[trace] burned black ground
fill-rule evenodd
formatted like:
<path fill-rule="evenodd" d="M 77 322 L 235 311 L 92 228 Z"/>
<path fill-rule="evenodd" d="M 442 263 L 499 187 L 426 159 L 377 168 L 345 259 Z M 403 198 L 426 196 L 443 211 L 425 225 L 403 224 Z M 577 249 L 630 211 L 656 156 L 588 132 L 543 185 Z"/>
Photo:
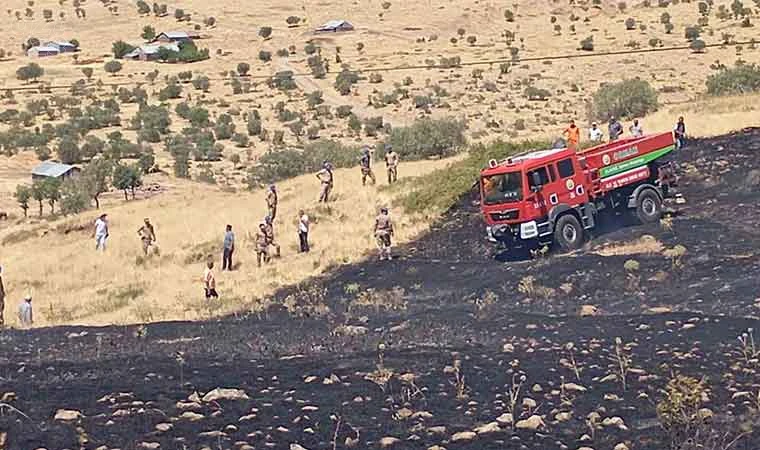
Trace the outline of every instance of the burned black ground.
<path fill-rule="evenodd" d="M 687 204 L 669 204 L 674 214 L 658 225 L 614 227 L 594 237 L 582 251 L 510 263 L 494 262 L 476 209 L 466 197 L 424 236 L 402 249 L 394 263 L 367 262 L 338 268 L 328 275 L 280 293 L 276 305 L 263 314 L 251 314 L 200 323 L 160 323 L 141 327 L 59 328 L 4 332 L 0 337 L 0 395 L 12 392 L 4 401 L 26 415 L 2 407 L 0 430 L 7 432 L 7 449 L 120 448 L 202 449 L 287 448 L 295 442 L 308 449 L 346 448 L 356 438 L 355 448 L 378 448 L 383 437 L 400 439 L 391 447 L 415 449 L 439 445 L 446 448 L 609 449 L 622 442 L 630 449 L 667 449 L 668 436 L 659 428 L 655 408 L 667 381 L 675 372 L 706 379 L 711 391 L 705 406 L 714 413 L 715 426 L 735 436 L 758 424 L 760 335 L 757 355 L 736 338 L 760 327 L 760 230 L 760 130 L 753 129 L 723 137 L 696 141 L 674 156 L 683 172 L 680 187 Z M 509 410 L 508 391 L 523 378 L 516 419 L 539 414 L 546 425 L 537 430 L 514 430 L 507 424 L 467 439 L 453 440 L 454 434 L 490 423 Z M 205 393 L 217 387 L 241 388 L 250 398 L 181 405 L 195 392 Z M 660 251 L 603 256 L 599 250 L 639 241 L 646 234 L 662 245 Z M 631 363 L 625 386 L 611 377 L 617 366 L 616 346 Z M 748 431 L 732 448 L 760 449 L 760 433 Z M 52 420 L 58 409 L 79 410 L 84 417 L 71 423 Z M 386 385 L 368 380 L 366 374 L 395 374 Z M 184 407 L 194 408 L 198 421 L 180 417 Z M 157 431 L 158 423 L 172 423 L 171 430 Z M 584 391 L 569 389 L 569 382 L 584 387 Z M 598 423 L 587 419 L 592 412 L 599 415 Z"/>

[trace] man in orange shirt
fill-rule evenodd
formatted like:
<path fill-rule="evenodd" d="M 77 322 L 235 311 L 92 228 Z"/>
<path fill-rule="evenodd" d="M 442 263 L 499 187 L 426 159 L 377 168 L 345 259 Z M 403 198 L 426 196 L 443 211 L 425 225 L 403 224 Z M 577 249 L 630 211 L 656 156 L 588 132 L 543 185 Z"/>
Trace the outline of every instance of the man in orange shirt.
<path fill-rule="evenodd" d="M 577 149 L 580 139 L 580 130 L 572 119 L 569 126 L 566 130 L 565 128 L 564 134 L 567 140 L 567 148 Z"/>

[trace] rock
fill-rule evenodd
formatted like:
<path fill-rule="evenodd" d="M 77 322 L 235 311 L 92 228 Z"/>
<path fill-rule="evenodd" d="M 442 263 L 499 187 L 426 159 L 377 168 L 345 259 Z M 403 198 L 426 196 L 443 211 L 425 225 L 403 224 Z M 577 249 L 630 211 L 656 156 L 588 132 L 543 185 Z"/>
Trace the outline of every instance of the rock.
<path fill-rule="evenodd" d="M 396 413 L 396 417 L 400 420 L 404 420 L 412 416 L 414 412 L 407 408 L 400 408 Z"/>
<path fill-rule="evenodd" d="M 559 422 L 566 422 L 572 419 L 572 414 L 569 412 L 560 412 L 555 415 L 555 420 Z"/>
<path fill-rule="evenodd" d="M 580 309 L 579 315 L 582 317 L 589 317 L 598 315 L 598 309 L 596 306 L 592 305 L 582 305 Z"/>
<path fill-rule="evenodd" d="M 652 314 L 664 314 L 672 312 L 672 308 L 663 306 L 658 306 L 660 307 L 652 307 L 648 309 L 648 312 Z"/>
<path fill-rule="evenodd" d="M 497 418 L 496 417 L 496 422 L 503 426 L 511 425 L 514 421 L 513 416 L 511 413 L 505 413 Z"/>
<path fill-rule="evenodd" d="M 750 398 L 751 396 L 752 395 L 748 392 L 744 391 L 739 391 L 741 392 L 737 392 L 732 395 L 732 400 L 735 400 L 746 397 L 746 398 Z"/>
<path fill-rule="evenodd" d="M 531 391 L 535 393 L 539 393 L 543 392 L 543 391 L 542 387 L 538 384 L 534 384 L 532 387 Z"/>
<path fill-rule="evenodd" d="M 681 328 L 683 330 L 687 330 L 691 329 L 696 328 L 696 325 L 691 323 L 686 323 L 688 324 L 684 324 Z"/>
<path fill-rule="evenodd" d="M 518 429 L 525 429 L 535 431 L 541 428 L 545 428 L 545 424 L 541 416 L 533 415 L 527 419 L 518 421 L 514 426 Z"/>
<path fill-rule="evenodd" d="M 335 335 L 350 336 L 360 336 L 364 335 L 369 331 L 367 327 L 355 325 L 341 325 L 334 329 L 333 332 Z"/>
<path fill-rule="evenodd" d="M 588 389 L 583 386 L 573 383 L 565 383 L 564 385 L 563 383 L 563 387 L 566 391 L 575 392 L 584 392 Z"/>
<path fill-rule="evenodd" d="M 383 448 L 389 448 L 401 442 L 400 439 L 393 437 L 384 437 L 380 439 L 379 443 L 382 449 Z"/>
<path fill-rule="evenodd" d="M 304 379 L 304 383 L 308 384 L 313 382 L 319 379 L 315 376 L 309 376 Z"/>
<path fill-rule="evenodd" d="M 482 425 L 478 427 L 474 430 L 478 435 L 492 433 L 501 431 L 499 424 L 496 422 L 490 422 L 490 423 Z"/>
<path fill-rule="evenodd" d="M 345 439 L 344 445 L 349 448 L 352 448 L 357 446 L 359 442 L 359 440 L 357 437 L 356 439 L 349 436 Z"/>
<path fill-rule="evenodd" d="M 507 353 L 513 353 L 515 349 L 513 344 L 507 343 L 505 344 L 504 344 L 502 348 L 502 352 Z"/>
<path fill-rule="evenodd" d="M 620 443 L 616 445 L 613 450 L 629 450 L 629 448 L 626 444 L 622 443 Z"/>
<path fill-rule="evenodd" d="M 627 428 L 622 418 L 616 416 L 614 417 L 609 417 L 605 418 L 602 422 L 603 427 L 616 427 L 622 430 L 627 430 Z"/>
<path fill-rule="evenodd" d="M 523 400 L 522 405 L 523 407 L 528 409 L 532 409 L 536 408 L 537 404 L 537 402 L 531 398 L 527 397 L 526 396 Z"/>
<path fill-rule="evenodd" d="M 302 407 L 302 410 L 308 412 L 313 412 L 318 410 L 320 409 L 316 406 L 309 405 Z"/>
<path fill-rule="evenodd" d="M 238 422 L 242 422 L 256 419 L 256 414 L 248 414 L 250 415 L 241 416 L 238 420 Z"/>
<path fill-rule="evenodd" d="M 76 410 L 58 409 L 54 417 L 54 420 L 63 421 L 74 421 L 80 419 L 84 417 L 82 413 Z"/>
<path fill-rule="evenodd" d="M 583 442 L 587 442 L 592 440 L 590 436 L 587 434 L 583 434 L 579 439 L 579 441 Z"/>
<path fill-rule="evenodd" d="M 179 416 L 179 418 L 184 420 L 195 421 L 201 420 L 205 417 L 201 414 L 195 413 L 190 411 L 186 411 Z"/>
<path fill-rule="evenodd" d="M 289 447 L 289 450 L 307 450 L 307 449 L 299 444 L 295 443 L 291 443 Z"/>
<path fill-rule="evenodd" d="M 155 426 L 156 430 L 160 432 L 166 432 L 170 431 L 173 427 L 174 426 L 170 423 L 160 423 Z"/>
<path fill-rule="evenodd" d="M 698 412 L 697 414 L 700 419 L 704 420 L 711 419 L 714 415 L 714 413 L 708 408 L 701 408 Z"/>
<path fill-rule="evenodd" d="M 438 435 L 442 435 L 446 433 L 446 427 L 444 426 L 435 426 L 433 427 L 428 427 L 426 431 L 430 434 Z"/>
<path fill-rule="evenodd" d="M 10 403 L 16 400 L 17 397 L 15 392 L 5 392 L 0 398 L 0 402 L 5 403 Z"/>
<path fill-rule="evenodd" d="M 446 450 L 446 448 L 438 445 L 434 445 L 432 446 L 427 448 L 427 450 Z"/>
<path fill-rule="evenodd" d="M 577 450 L 594 450 L 594 449 L 590 447 L 587 447 L 583 446 L 585 447 L 581 447 Z"/>
<path fill-rule="evenodd" d="M 246 393 L 242 390 L 238 389 L 222 388 L 217 388 L 203 396 L 202 401 L 207 403 L 210 402 L 216 402 L 222 400 L 248 400 L 250 399 Z"/>
<path fill-rule="evenodd" d="M 198 403 L 194 402 L 184 402 L 180 401 L 176 403 L 175 407 L 179 410 L 183 411 L 194 410 L 199 410 L 203 407 Z"/>
<path fill-rule="evenodd" d="M 413 419 L 423 419 L 421 420 L 429 419 L 433 417 L 433 414 L 427 411 L 418 411 L 420 412 L 415 412 L 412 416 Z"/>
<path fill-rule="evenodd" d="M 201 402 L 201 398 L 198 393 L 199 392 L 193 392 L 188 398 L 188 402 L 199 403 Z"/>
<path fill-rule="evenodd" d="M 478 436 L 475 432 L 469 431 L 462 431 L 464 432 L 459 432 L 454 434 L 451 438 L 452 443 L 453 442 L 462 441 L 469 441 L 474 439 Z"/>
<path fill-rule="evenodd" d="M 156 450 L 160 448 L 161 447 L 160 443 L 156 442 L 142 442 L 136 446 L 139 449 L 152 450 Z"/>

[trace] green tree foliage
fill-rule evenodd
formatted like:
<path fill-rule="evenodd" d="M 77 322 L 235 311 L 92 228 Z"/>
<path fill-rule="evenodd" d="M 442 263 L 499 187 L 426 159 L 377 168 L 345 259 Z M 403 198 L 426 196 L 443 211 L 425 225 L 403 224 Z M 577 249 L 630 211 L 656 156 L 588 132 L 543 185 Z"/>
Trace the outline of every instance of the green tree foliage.
<path fill-rule="evenodd" d="M 260 28 L 258 33 L 260 37 L 261 37 L 266 40 L 270 38 L 272 33 L 272 28 L 268 26 L 265 26 Z"/>
<path fill-rule="evenodd" d="M 59 142 L 57 152 L 59 160 L 65 164 L 73 164 L 81 162 L 82 157 L 80 149 L 76 141 L 69 137 L 65 137 Z"/>
<path fill-rule="evenodd" d="M 709 76 L 706 81 L 707 92 L 711 95 L 730 95 L 750 93 L 760 91 L 760 66 L 753 64 L 741 64 L 731 68 L 723 69 Z"/>
<path fill-rule="evenodd" d="M 458 153 L 466 144 L 464 132 L 466 127 L 464 122 L 449 118 L 441 119 L 421 119 L 414 122 L 410 127 L 397 127 L 392 130 L 389 141 L 394 148 L 403 149 L 404 159 L 409 160 L 436 157 L 445 157 Z"/>
<path fill-rule="evenodd" d="M 248 63 L 242 62 L 237 65 L 237 71 L 240 76 L 247 76 L 250 70 L 250 66 Z"/>
<path fill-rule="evenodd" d="M 112 183 L 115 188 L 123 191 L 125 196 L 125 200 L 128 200 L 128 192 L 131 192 L 133 200 L 135 197 L 135 189 L 142 185 L 142 173 L 140 169 L 137 165 L 131 165 L 117 164 L 114 168 L 112 176 Z"/>
<path fill-rule="evenodd" d="M 118 59 L 122 59 L 127 53 L 129 53 L 135 49 L 135 47 L 123 41 L 119 40 L 120 41 L 115 41 L 112 45 L 112 51 L 114 58 Z"/>
<path fill-rule="evenodd" d="M 48 203 L 50 207 L 51 214 L 55 214 L 55 204 L 60 200 L 61 196 L 61 187 L 62 181 L 57 178 L 48 177 L 44 179 L 40 182 L 40 187 L 42 191 L 44 198 Z"/>
<path fill-rule="evenodd" d="M 143 28 L 143 30 L 141 36 L 144 40 L 148 41 L 152 41 L 156 36 L 156 32 L 154 28 L 152 26 L 148 25 Z"/>
<path fill-rule="evenodd" d="M 171 99 L 175 99 L 180 97 L 182 92 L 182 87 L 177 83 L 171 82 L 165 87 L 159 91 L 159 101 L 165 101 Z"/>
<path fill-rule="evenodd" d="M 656 110 L 658 106 L 657 93 L 646 80 L 631 79 L 613 83 L 603 84 L 593 96 L 591 116 L 604 121 L 611 116 L 626 118 L 641 117 Z"/>
<path fill-rule="evenodd" d="M 323 161 L 328 160 L 336 167 L 351 167 L 358 164 L 359 149 L 354 147 L 348 147 L 336 141 L 322 139 L 306 145 L 303 151 L 288 149 L 266 153 L 259 160 L 259 164 L 250 170 L 247 182 L 251 189 L 262 185 L 297 176 L 306 173 L 315 172 L 321 169 Z"/>
<path fill-rule="evenodd" d="M 179 178 L 190 178 L 190 153 L 192 145 L 186 137 L 181 135 L 175 135 L 168 138 L 165 142 L 166 151 L 172 155 L 174 159 L 173 167 L 175 176 Z"/>
<path fill-rule="evenodd" d="M 343 69 L 336 77 L 336 80 L 334 86 L 337 91 L 342 95 L 346 95 L 350 94 L 352 85 L 359 81 L 359 76 L 357 72 L 351 71 L 347 69 Z"/>
<path fill-rule="evenodd" d="M 168 134 L 171 123 L 169 112 L 165 107 L 158 105 L 149 105 L 145 103 L 140 105 L 138 112 L 132 120 L 132 127 L 138 130 L 138 141 L 142 141 L 155 143 L 160 142 L 162 136 Z"/>
<path fill-rule="evenodd" d="M 25 219 L 27 216 L 28 218 L 29 201 L 32 197 L 32 192 L 30 187 L 25 185 L 18 185 L 14 194 L 14 196 L 19 206 L 23 211 Z"/>
<path fill-rule="evenodd" d="M 39 216 L 41 217 L 43 213 L 43 203 L 46 197 L 45 194 L 45 190 L 43 184 L 44 179 L 40 179 L 34 181 L 30 189 L 31 193 L 31 197 L 38 202 L 39 210 Z"/>
<path fill-rule="evenodd" d="M 260 116 L 257 110 L 253 110 L 248 116 L 247 125 L 248 136 L 257 136 L 261 134 L 262 130 L 262 124 Z"/>
<path fill-rule="evenodd" d="M 95 202 L 95 206 L 99 209 L 99 196 L 108 190 L 110 180 L 113 170 L 113 162 L 104 158 L 95 158 L 84 169 L 80 177 L 82 190 Z"/>
<path fill-rule="evenodd" d="M 114 60 L 112 60 L 104 64 L 104 70 L 108 73 L 112 75 L 114 75 L 120 71 L 122 70 L 122 66 L 121 62 Z"/>
<path fill-rule="evenodd" d="M 63 215 L 76 214 L 87 209 L 89 202 L 89 197 L 84 189 L 84 185 L 81 179 L 68 179 L 63 182 L 60 191 L 60 209 Z"/>
<path fill-rule="evenodd" d="M 31 63 L 27 65 L 19 68 L 16 72 L 16 76 L 18 80 L 25 81 L 35 81 L 44 75 L 44 69 L 36 63 Z"/>

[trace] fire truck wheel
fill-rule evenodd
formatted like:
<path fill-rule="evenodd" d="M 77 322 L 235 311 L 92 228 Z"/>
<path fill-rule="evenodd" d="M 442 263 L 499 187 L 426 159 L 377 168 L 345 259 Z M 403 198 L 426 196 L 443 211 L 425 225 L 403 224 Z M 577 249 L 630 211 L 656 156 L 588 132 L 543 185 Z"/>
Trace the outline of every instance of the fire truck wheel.
<path fill-rule="evenodd" d="M 562 251 L 571 251 L 576 250 L 582 246 L 584 230 L 577 218 L 572 214 L 565 214 L 558 219 L 555 223 L 554 230 L 554 234 L 555 242 L 558 244 Z"/>
<path fill-rule="evenodd" d="M 650 189 L 646 189 L 639 194 L 636 203 L 636 207 L 635 214 L 638 220 L 642 223 L 652 223 L 657 222 L 660 220 L 662 212 L 662 203 L 657 193 Z"/>

